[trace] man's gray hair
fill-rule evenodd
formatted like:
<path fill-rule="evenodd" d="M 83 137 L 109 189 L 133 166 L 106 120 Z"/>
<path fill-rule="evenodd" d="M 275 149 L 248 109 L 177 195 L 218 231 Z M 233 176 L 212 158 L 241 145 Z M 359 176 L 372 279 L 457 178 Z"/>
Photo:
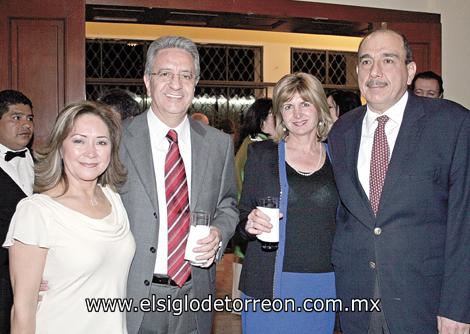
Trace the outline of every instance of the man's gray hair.
<path fill-rule="evenodd" d="M 153 67 L 155 58 L 157 54 L 160 50 L 171 48 L 177 48 L 182 49 L 186 51 L 192 56 L 195 69 L 196 82 L 199 78 L 200 74 L 200 64 L 199 55 L 197 47 L 193 41 L 184 37 L 178 36 L 164 36 L 159 38 L 152 42 L 148 49 L 145 67 L 145 74 L 149 74 L 153 72 Z"/>

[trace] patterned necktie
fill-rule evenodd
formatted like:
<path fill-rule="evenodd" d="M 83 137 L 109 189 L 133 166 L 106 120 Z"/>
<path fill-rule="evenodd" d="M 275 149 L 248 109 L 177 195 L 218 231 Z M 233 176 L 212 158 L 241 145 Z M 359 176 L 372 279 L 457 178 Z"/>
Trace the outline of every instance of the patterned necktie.
<path fill-rule="evenodd" d="M 4 157 L 5 161 L 8 162 L 14 158 L 16 157 L 25 158 L 26 156 L 26 151 L 28 150 L 24 150 L 22 151 L 7 151 Z"/>
<path fill-rule="evenodd" d="M 180 154 L 178 144 L 178 136 L 175 130 L 169 130 L 167 137 L 170 144 L 165 163 L 165 187 L 167 207 L 168 241 L 168 276 L 177 283 L 180 287 L 185 283 L 191 272 L 191 269 L 188 261 L 184 260 L 184 256 L 190 223 L 189 196 L 184 163 Z"/>
<path fill-rule="evenodd" d="M 389 117 L 385 115 L 377 118 L 378 125 L 375 131 L 372 149 L 370 169 L 370 187 L 369 198 L 373 212 L 376 216 L 378 210 L 381 196 L 386 174 L 388 169 L 389 155 L 389 148 L 385 131 L 385 125 L 389 118 Z"/>

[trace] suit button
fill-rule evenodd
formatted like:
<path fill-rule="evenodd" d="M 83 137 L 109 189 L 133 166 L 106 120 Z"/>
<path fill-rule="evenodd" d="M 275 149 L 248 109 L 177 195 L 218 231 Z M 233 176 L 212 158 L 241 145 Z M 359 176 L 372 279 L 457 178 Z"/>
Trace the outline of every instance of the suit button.
<path fill-rule="evenodd" d="M 375 269 L 376 267 L 376 263 L 372 261 L 369 262 L 369 266 L 371 269 Z"/>
<path fill-rule="evenodd" d="M 153 214 L 156 219 L 157 217 L 157 213 L 155 211 Z"/>
<path fill-rule="evenodd" d="M 151 253 L 155 253 L 156 252 L 156 248 L 154 247 L 150 247 L 150 251 Z"/>
<path fill-rule="evenodd" d="M 382 231 L 382 229 L 378 227 L 374 228 L 374 234 L 377 236 L 381 235 Z"/>
<path fill-rule="evenodd" d="M 144 283 L 147 287 L 148 286 L 150 285 L 150 282 L 147 280 L 145 280 Z"/>

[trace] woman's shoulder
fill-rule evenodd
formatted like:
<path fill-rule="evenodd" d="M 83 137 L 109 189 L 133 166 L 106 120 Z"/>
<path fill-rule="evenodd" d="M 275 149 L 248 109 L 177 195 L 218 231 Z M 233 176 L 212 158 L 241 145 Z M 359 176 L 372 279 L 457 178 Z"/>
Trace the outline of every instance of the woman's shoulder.
<path fill-rule="evenodd" d="M 119 195 L 115 189 L 109 185 L 110 184 L 104 186 L 100 184 L 99 185 L 104 193 L 111 196 L 119 196 Z"/>
<path fill-rule="evenodd" d="M 21 200 L 18 204 L 15 212 L 10 223 L 10 227 L 5 244 L 9 246 L 13 245 L 13 239 L 17 239 L 25 243 L 29 244 L 45 246 L 49 245 L 47 236 L 48 232 L 49 224 L 53 215 L 53 211 L 50 206 L 51 204 L 48 199 L 48 196 L 41 194 L 34 194 Z"/>
<path fill-rule="evenodd" d="M 267 140 L 254 142 L 249 145 L 250 149 L 257 152 L 273 152 L 277 151 L 278 143 L 274 142 L 271 138 Z"/>
<path fill-rule="evenodd" d="M 61 212 L 60 205 L 54 199 L 47 195 L 42 193 L 36 193 L 21 200 L 17 205 L 14 217 L 16 220 L 33 221 L 43 221 L 45 224 L 51 221 L 54 221 L 56 216 Z"/>
<path fill-rule="evenodd" d="M 117 191 L 112 187 L 109 185 L 104 186 L 100 185 L 101 188 L 103 192 L 109 201 L 113 208 L 113 210 L 125 210 L 124 207 L 121 197 Z"/>
<path fill-rule="evenodd" d="M 117 204 L 117 203 L 122 204 L 121 196 L 120 195 L 116 190 L 116 189 L 109 185 L 104 186 L 100 185 L 100 186 L 102 190 L 105 195 L 112 203 Z"/>
<path fill-rule="evenodd" d="M 36 193 L 24 198 L 18 202 L 17 206 L 17 210 L 19 208 L 44 208 L 48 206 L 46 205 L 51 199 L 48 195 L 41 193 Z"/>
<path fill-rule="evenodd" d="M 277 151 L 278 144 L 271 140 L 266 140 L 259 142 L 254 142 L 248 146 L 248 158 L 254 161 L 262 161 L 266 163 L 275 162 L 278 160 L 278 149 Z"/>

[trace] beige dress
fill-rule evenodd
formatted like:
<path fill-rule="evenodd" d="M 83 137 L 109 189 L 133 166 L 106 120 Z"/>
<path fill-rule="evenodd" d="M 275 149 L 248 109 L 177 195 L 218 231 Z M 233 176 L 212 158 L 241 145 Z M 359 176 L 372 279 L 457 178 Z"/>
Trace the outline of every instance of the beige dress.
<path fill-rule="evenodd" d="M 103 219 L 94 219 L 64 206 L 46 195 L 36 194 L 20 201 L 11 223 L 4 247 L 9 247 L 17 240 L 30 245 L 37 245 L 48 249 L 43 278 L 48 281 L 49 290 L 43 293 L 42 299 L 37 308 L 36 334 L 90 334 L 94 333 L 117 334 L 126 334 L 126 312 L 88 311 L 86 299 L 91 298 L 125 298 L 128 273 L 135 250 L 135 242 L 130 230 L 127 215 L 119 195 L 106 186 L 102 190 L 112 205 L 112 213 Z"/>

